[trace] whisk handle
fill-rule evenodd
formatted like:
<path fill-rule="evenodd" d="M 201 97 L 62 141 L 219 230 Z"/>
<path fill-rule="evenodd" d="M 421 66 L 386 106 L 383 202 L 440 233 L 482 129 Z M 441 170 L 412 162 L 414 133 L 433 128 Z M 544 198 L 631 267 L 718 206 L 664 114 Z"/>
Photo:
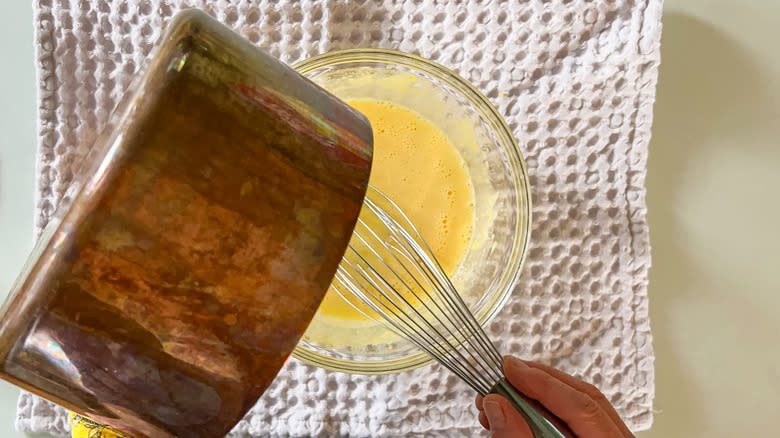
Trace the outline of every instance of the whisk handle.
<path fill-rule="evenodd" d="M 501 379 L 493 387 L 490 392 L 504 397 L 511 401 L 520 414 L 523 416 L 530 428 L 534 438 L 577 438 L 564 422 L 551 413 L 538 402 L 521 394 L 510 384 L 505 379 Z"/>

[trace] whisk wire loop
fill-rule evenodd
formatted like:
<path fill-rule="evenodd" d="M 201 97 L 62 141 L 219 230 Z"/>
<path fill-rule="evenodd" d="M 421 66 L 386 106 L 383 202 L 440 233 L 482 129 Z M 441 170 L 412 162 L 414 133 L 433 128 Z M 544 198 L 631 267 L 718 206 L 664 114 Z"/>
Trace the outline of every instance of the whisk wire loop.
<path fill-rule="evenodd" d="M 562 434 L 565 425 L 554 424 L 542 414 L 544 408 L 516 393 L 506 381 L 501 367 L 502 357 L 482 328 L 425 241 L 406 215 L 393 201 L 378 190 L 369 186 L 362 210 L 349 245 L 336 274 L 332 285 L 338 294 L 358 311 L 418 346 L 480 394 L 497 393 L 508 396 L 527 421 L 536 438 L 565 438 L 574 434 Z"/>

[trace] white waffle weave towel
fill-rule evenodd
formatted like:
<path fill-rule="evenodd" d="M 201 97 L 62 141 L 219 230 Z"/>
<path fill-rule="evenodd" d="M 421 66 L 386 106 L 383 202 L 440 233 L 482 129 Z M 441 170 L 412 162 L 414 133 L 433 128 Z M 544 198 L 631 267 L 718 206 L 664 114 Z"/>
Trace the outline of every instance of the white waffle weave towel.
<path fill-rule="evenodd" d="M 510 301 L 488 329 L 501 351 L 552 364 L 599 386 L 634 431 L 650 427 L 654 391 L 653 354 L 648 313 L 647 276 L 650 259 L 644 183 L 659 59 L 661 0 L 509 0 L 505 1 L 375 0 L 34 0 L 37 53 L 39 135 L 36 228 L 43 228 L 72 179 L 74 169 L 173 14 L 184 7 L 201 7 L 288 64 L 330 50 L 357 47 L 381 47 L 415 53 L 454 69 L 486 95 L 506 118 L 527 161 L 533 193 L 532 245 L 524 270 Z M 393 376 L 353 376 L 325 371 L 291 360 L 253 410 L 235 428 L 233 436 L 477 436 L 479 430 L 470 389 L 437 365 Z M 64 436 L 68 430 L 65 410 L 24 392 L 19 401 L 17 425 L 20 430 Z"/>

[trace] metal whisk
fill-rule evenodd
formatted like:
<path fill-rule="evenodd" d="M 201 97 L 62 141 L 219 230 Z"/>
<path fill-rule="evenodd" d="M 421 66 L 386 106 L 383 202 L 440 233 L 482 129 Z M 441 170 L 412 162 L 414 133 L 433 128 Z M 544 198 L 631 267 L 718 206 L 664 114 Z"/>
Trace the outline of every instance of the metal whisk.
<path fill-rule="evenodd" d="M 502 357 L 470 311 L 418 231 L 396 204 L 377 189 L 369 187 L 352 239 L 335 277 L 332 285 L 343 298 L 368 317 L 375 319 L 396 333 L 414 343 L 459 377 L 481 395 L 496 393 L 508 398 L 525 419 L 536 438 L 569 438 L 575 436 L 565 425 L 537 402 L 520 394 L 506 381 L 501 367 Z"/>

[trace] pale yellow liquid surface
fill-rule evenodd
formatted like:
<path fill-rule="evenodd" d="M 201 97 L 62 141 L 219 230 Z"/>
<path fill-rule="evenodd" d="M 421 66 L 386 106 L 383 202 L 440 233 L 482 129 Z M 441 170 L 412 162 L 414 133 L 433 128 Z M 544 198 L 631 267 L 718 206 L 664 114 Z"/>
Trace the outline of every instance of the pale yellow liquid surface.
<path fill-rule="evenodd" d="M 449 276 L 453 275 L 457 269 L 471 240 L 474 212 L 473 192 L 468 172 L 456 149 L 440 129 L 413 111 L 391 103 L 369 100 L 353 100 L 348 103 L 366 116 L 372 125 L 374 136 L 374 153 L 370 183 L 398 204 L 417 228 Z M 320 315 L 343 320 L 363 320 L 368 319 L 331 289 L 320 306 Z"/>

